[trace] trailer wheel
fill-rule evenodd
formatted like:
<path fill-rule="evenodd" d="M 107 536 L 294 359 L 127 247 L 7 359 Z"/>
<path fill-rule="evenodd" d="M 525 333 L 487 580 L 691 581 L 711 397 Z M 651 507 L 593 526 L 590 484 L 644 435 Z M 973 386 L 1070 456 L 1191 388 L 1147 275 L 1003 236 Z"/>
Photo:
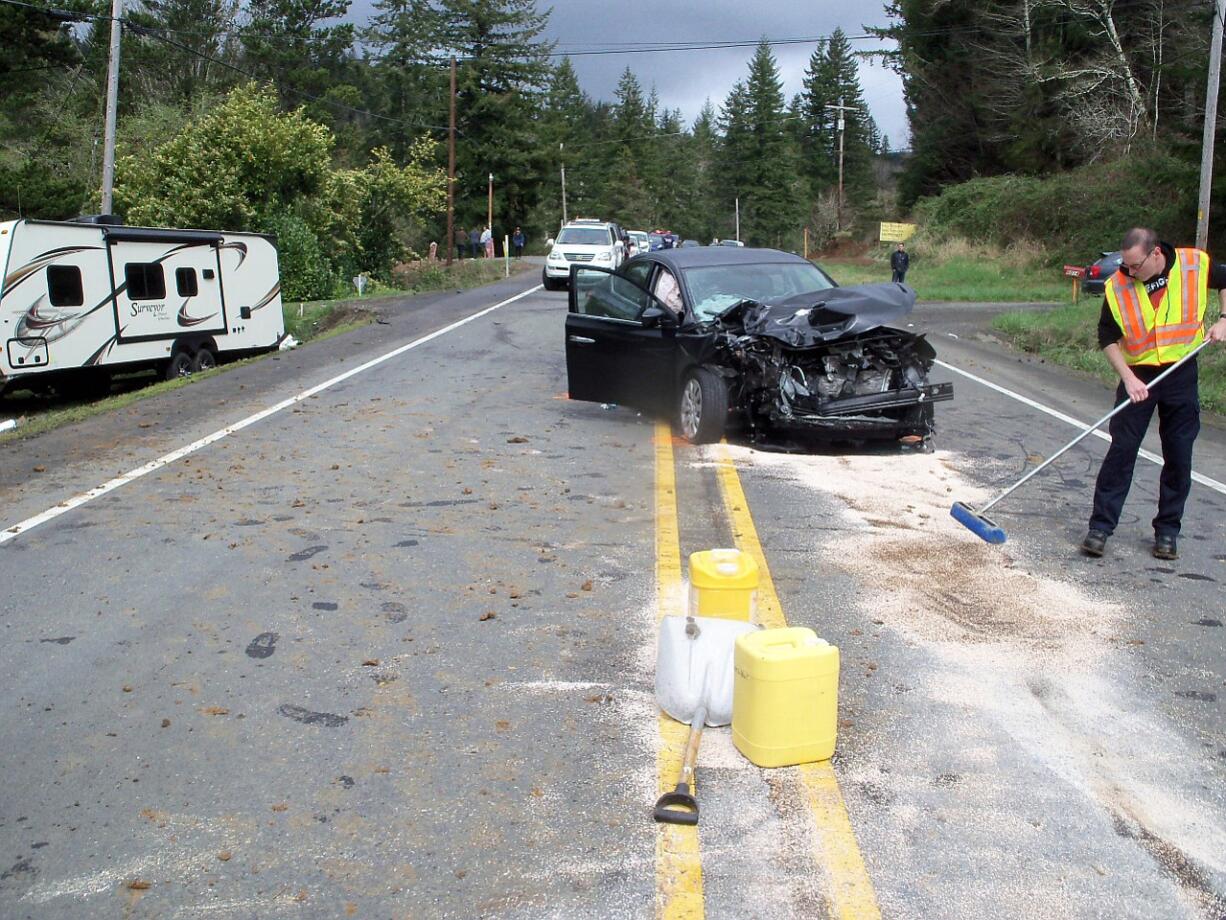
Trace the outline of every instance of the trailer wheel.
<path fill-rule="evenodd" d="M 191 355 L 184 351 L 178 351 L 171 358 L 166 367 L 164 374 L 166 380 L 173 380 L 189 376 L 193 368 L 193 360 Z"/>
<path fill-rule="evenodd" d="M 206 346 L 202 346 L 196 353 L 191 364 L 191 369 L 193 373 L 198 373 L 209 370 L 217 366 L 217 360 L 210 348 Z"/>

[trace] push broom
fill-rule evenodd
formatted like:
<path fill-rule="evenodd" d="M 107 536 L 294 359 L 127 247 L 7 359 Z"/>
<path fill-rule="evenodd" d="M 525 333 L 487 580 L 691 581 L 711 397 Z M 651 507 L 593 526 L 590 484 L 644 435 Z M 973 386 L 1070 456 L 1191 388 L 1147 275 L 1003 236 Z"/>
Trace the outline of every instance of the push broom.
<path fill-rule="evenodd" d="M 952 517 L 983 540 L 991 544 L 1004 544 L 1007 538 L 1004 529 L 985 516 L 986 512 L 1110 419 L 1130 405 L 1131 401 L 1126 399 L 1097 421 L 1087 427 L 1075 438 L 1008 488 L 996 496 L 981 508 L 977 510 L 962 502 L 955 502 L 950 509 Z M 1152 388 L 1211 343 L 1206 340 L 1147 384 L 1147 388 Z"/>

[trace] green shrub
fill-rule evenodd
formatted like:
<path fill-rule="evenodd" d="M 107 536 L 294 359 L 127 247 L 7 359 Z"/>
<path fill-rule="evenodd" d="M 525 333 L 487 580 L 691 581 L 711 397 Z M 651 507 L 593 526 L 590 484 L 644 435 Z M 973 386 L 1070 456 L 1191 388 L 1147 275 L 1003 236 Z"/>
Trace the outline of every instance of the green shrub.
<path fill-rule="evenodd" d="M 1186 244 L 1193 229 L 1198 177 L 1196 166 L 1159 152 L 1151 152 L 1104 163 L 1092 164 L 1054 176 L 1039 178 L 1010 175 L 977 179 L 951 186 L 937 196 L 923 199 L 916 204 L 915 215 L 927 234 L 936 238 L 954 236 L 1006 246 L 1020 239 L 1037 241 L 1049 252 L 1049 264 L 1083 264 L 1100 251 L 1115 249 L 1125 230 L 1139 224 L 1154 227 L 1165 240 Z"/>
<path fill-rule="evenodd" d="M 283 300 L 296 302 L 327 298 L 336 295 L 340 281 L 315 234 L 303 220 L 291 214 L 284 214 L 270 220 L 265 229 L 269 232 L 276 234 Z"/>

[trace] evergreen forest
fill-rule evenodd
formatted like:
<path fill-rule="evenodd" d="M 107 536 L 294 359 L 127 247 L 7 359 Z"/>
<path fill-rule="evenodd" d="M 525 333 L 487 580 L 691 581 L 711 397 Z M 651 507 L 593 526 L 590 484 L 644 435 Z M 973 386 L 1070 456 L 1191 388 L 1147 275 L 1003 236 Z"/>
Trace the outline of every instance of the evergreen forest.
<path fill-rule="evenodd" d="M 583 88 L 570 61 L 546 37 L 549 9 L 537 0 L 378 0 L 367 22 L 353 21 L 347 0 L 131 0 L 124 10 L 113 211 L 130 224 L 262 231 L 278 234 L 287 298 L 329 297 L 360 271 L 385 280 L 397 262 L 445 244 L 450 85 L 455 61 L 455 224 L 458 229 L 484 228 L 492 179 L 496 238 L 522 225 L 532 251 L 557 230 L 565 205 L 568 216 L 599 216 L 637 229 L 667 228 L 703 242 L 736 234 L 750 244 L 812 250 L 844 236 L 873 237 L 877 222 L 912 214 L 952 232 L 1005 242 L 1020 234 L 1049 246 L 1099 247 L 1103 235 L 1144 218 L 1143 198 L 1160 230 L 1186 238 L 1189 207 L 1194 223 L 1212 4 L 1197 0 L 889 0 L 889 25 L 875 30 L 887 52 L 862 50 L 839 29 L 814 43 L 800 92 L 789 99 L 769 40 L 748 51 L 742 75 L 725 99 L 710 100 L 692 122 L 667 105 L 626 66 L 616 87 Z M 0 0 L 0 217 L 68 218 L 98 212 L 111 7 L 99 0 Z M 912 138 L 909 151 L 892 150 L 865 103 L 858 66 L 865 55 L 876 55 L 901 75 Z M 843 136 L 843 200 L 838 196 L 838 104 L 847 106 Z"/>

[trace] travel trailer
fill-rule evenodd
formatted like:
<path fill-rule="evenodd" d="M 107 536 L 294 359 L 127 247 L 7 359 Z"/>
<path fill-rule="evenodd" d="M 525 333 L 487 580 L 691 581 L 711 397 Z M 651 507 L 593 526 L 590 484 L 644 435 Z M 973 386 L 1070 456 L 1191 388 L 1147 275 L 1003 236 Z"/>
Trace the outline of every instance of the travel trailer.
<path fill-rule="evenodd" d="M 105 384 L 111 372 L 153 367 L 170 379 L 214 366 L 217 362 L 275 349 L 285 336 L 275 239 L 261 234 L 127 227 L 103 216 L 65 223 L 24 219 L 0 223 L 0 341 L 0 389 L 45 384 L 60 389 Z"/>

